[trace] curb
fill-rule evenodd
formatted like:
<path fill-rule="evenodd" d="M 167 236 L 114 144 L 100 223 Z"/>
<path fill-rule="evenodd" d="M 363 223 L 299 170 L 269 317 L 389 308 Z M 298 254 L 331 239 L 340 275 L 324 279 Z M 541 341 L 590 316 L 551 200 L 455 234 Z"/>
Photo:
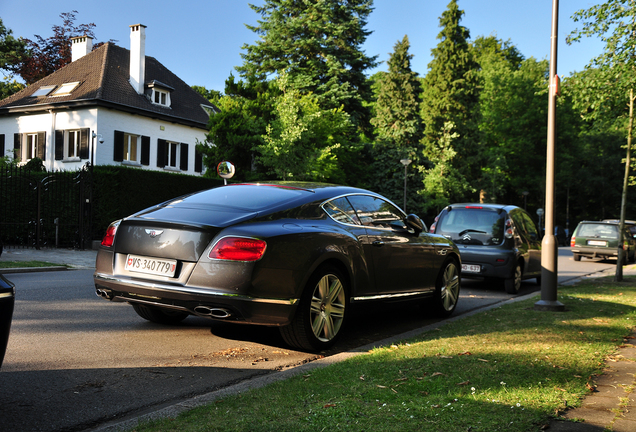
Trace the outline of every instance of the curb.
<path fill-rule="evenodd" d="M 8 268 L 4 269 L 0 269 L 0 274 L 23 273 L 41 272 L 70 270 L 71 267 L 60 265 L 61 266 L 38 267 Z"/>

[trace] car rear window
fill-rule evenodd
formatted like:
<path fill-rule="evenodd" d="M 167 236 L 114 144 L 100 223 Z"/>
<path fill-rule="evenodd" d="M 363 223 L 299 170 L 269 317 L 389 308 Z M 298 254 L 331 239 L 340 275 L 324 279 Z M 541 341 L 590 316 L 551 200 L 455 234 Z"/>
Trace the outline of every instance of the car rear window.
<path fill-rule="evenodd" d="M 577 234 L 578 237 L 590 237 L 595 238 L 614 239 L 618 239 L 618 228 L 616 225 L 604 224 L 581 224 L 579 231 Z"/>
<path fill-rule="evenodd" d="M 233 185 L 215 188 L 198 193 L 185 198 L 182 201 L 184 205 L 216 205 L 243 209 L 247 210 L 256 211 L 281 204 L 295 199 L 303 195 L 310 194 L 313 192 L 303 189 L 287 187 L 282 187 L 271 185 L 245 185 Z"/>
<path fill-rule="evenodd" d="M 504 232 L 505 212 L 498 213 L 496 210 L 471 208 L 454 208 L 444 213 L 438 222 L 436 233 L 441 234 L 459 244 L 484 245 L 497 245 L 502 243 L 504 239 Z"/>

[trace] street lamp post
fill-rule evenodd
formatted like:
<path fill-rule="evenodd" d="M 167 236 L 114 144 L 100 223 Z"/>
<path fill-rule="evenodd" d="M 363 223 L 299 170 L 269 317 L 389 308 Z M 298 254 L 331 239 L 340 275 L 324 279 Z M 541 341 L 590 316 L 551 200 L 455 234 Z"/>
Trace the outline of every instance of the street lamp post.
<path fill-rule="evenodd" d="M 410 159 L 401 159 L 400 161 L 404 166 L 405 171 L 404 174 L 404 209 L 403 207 L 404 212 L 406 212 L 406 208 L 407 190 L 407 169 L 408 165 L 412 162 Z"/>

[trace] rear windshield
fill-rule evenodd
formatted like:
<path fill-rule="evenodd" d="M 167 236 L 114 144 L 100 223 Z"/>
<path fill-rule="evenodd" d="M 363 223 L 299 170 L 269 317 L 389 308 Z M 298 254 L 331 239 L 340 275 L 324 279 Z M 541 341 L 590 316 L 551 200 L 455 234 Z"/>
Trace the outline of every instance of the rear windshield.
<path fill-rule="evenodd" d="M 578 237 L 603 238 L 604 239 L 618 239 L 618 226 L 614 225 L 606 224 L 581 224 L 579 231 L 577 234 Z"/>
<path fill-rule="evenodd" d="M 504 239 L 504 232 L 505 212 L 498 213 L 497 211 L 488 209 L 458 208 L 455 208 L 443 214 L 439 221 L 435 232 L 444 236 L 459 244 L 484 245 L 498 245 L 502 243 Z"/>
<path fill-rule="evenodd" d="M 216 205 L 253 211 L 257 211 L 266 208 L 276 206 L 295 199 L 303 195 L 313 193 L 303 189 L 265 185 L 231 185 L 207 190 L 187 197 L 182 200 L 183 205 Z"/>

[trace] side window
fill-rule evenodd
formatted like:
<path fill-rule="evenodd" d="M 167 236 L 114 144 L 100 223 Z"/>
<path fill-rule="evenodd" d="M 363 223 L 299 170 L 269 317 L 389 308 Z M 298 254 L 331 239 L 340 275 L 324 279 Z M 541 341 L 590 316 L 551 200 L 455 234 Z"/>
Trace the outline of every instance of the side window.
<path fill-rule="evenodd" d="M 406 226 L 403 221 L 404 217 L 403 213 L 396 207 L 392 204 L 380 198 L 364 195 L 352 195 L 347 198 L 355 210 L 362 225 L 375 228 L 387 228 L 398 227 L 406 229 Z"/>
<path fill-rule="evenodd" d="M 521 212 L 525 229 L 530 238 L 536 240 L 540 238 L 538 231 L 531 217 L 525 212 Z"/>
<path fill-rule="evenodd" d="M 337 199 L 332 200 L 322 205 L 325 212 L 334 220 L 341 223 L 346 224 L 360 225 L 360 222 L 353 208 L 346 198 L 342 197 Z"/>

